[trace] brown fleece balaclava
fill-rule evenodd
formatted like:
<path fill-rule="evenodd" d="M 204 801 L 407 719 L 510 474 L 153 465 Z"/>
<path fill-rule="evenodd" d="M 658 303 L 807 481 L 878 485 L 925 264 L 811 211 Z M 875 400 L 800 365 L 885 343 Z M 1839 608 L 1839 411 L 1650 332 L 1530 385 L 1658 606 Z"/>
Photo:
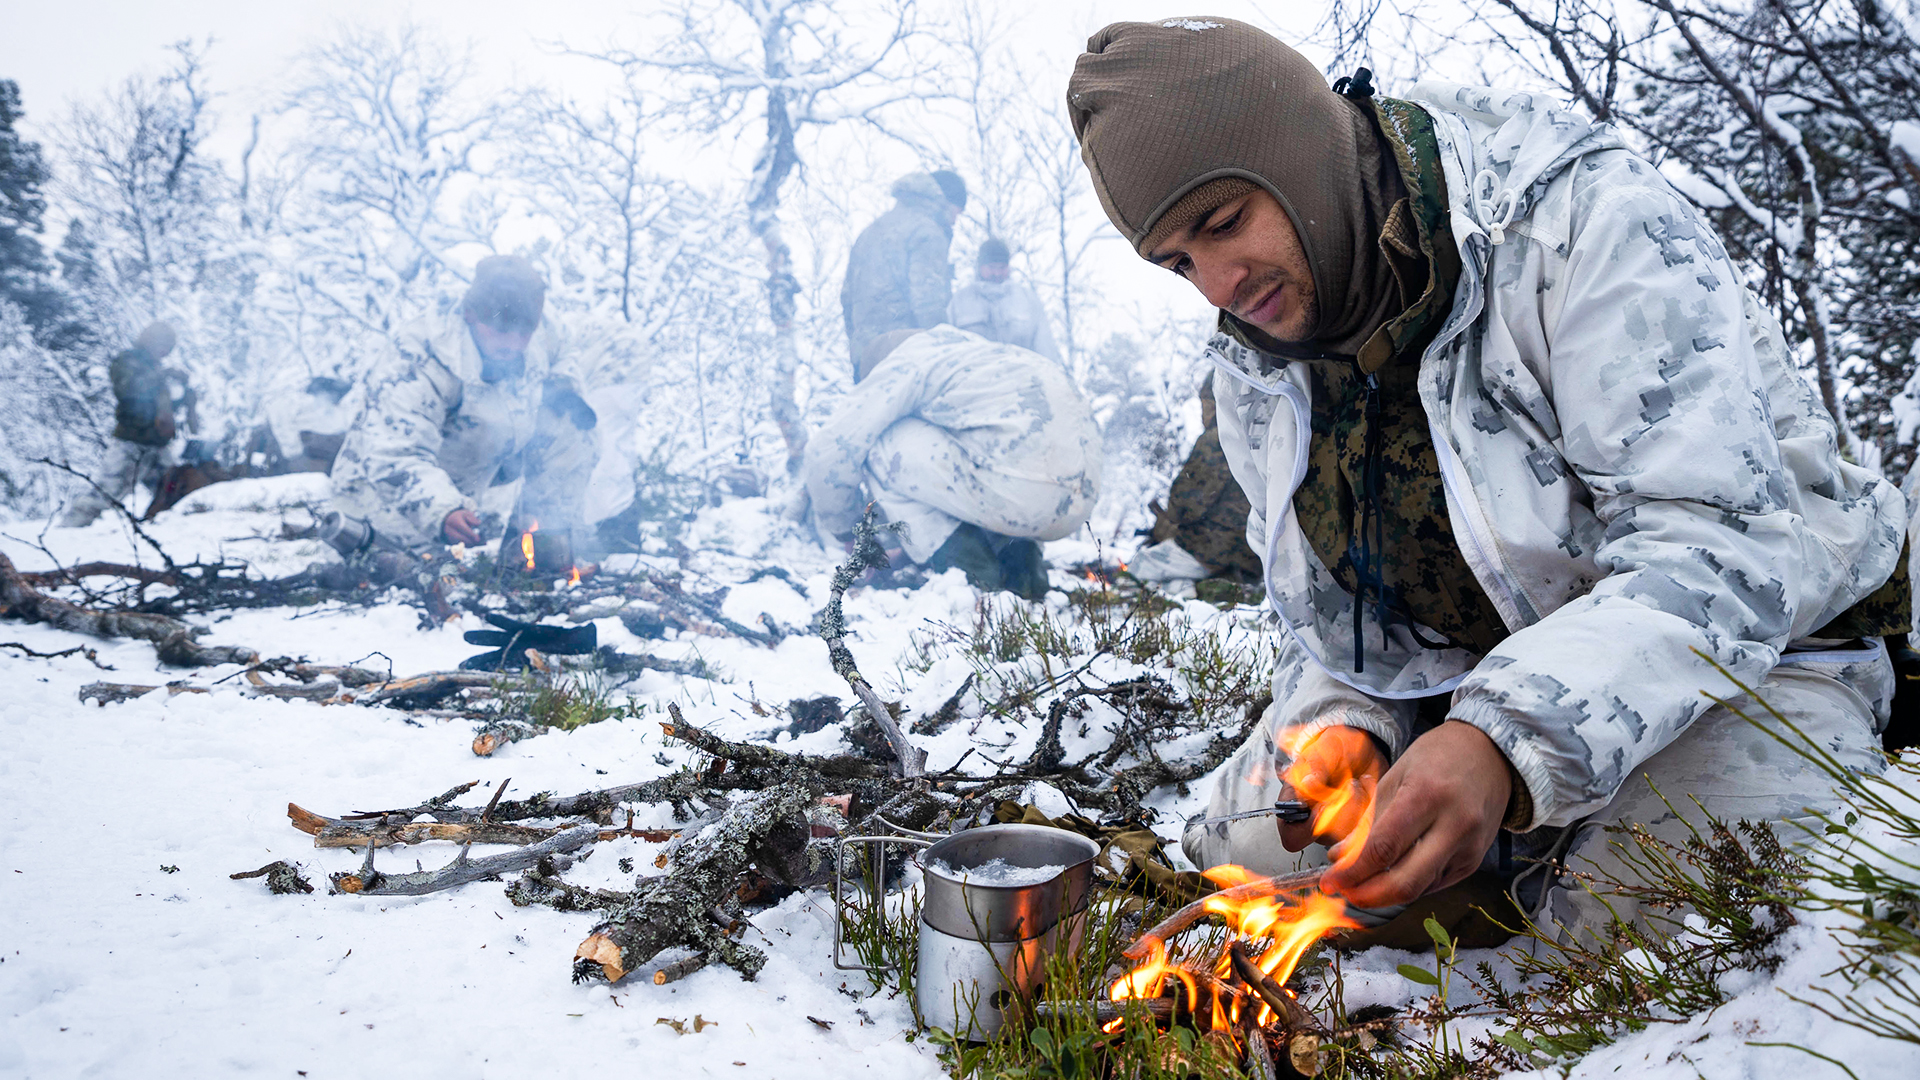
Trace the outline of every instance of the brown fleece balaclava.
<path fill-rule="evenodd" d="M 1320 310 L 1310 344 L 1325 351 L 1353 355 L 1373 332 L 1405 306 L 1378 243 L 1389 210 L 1405 191 L 1389 150 L 1383 146 L 1367 106 L 1333 93 L 1319 71 L 1299 53 L 1261 30 L 1223 17 L 1195 17 L 1111 24 L 1094 35 L 1076 65 L 1067 93 L 1070 115 L 1101 204 L 1116 227 L 1143 255 L 1172 232 L 1161 223 L 1187 225 L 1257 184 L 1270 192 L 1290 216 L 1311 267 Z"/>

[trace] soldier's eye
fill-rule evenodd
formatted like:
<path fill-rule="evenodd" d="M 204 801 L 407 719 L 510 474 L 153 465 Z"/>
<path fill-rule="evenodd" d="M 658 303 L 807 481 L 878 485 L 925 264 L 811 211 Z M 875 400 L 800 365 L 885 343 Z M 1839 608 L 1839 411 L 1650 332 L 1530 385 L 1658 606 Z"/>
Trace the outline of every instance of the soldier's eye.
<path fill-rule="evenodd" d="M 1213 236 L 1219 237 L 1228 235 L 1236 228 L 1241 219 L 1243 211 L 1236 211 L 1233 215 L 1211 227 L 1209 231 Z"/>
<path fill-rule="evenodd" d="M 1183 254 L 1167 267 L 1171 271 L 1184 279 L 1188 278 L 1192 267 L 1191 260 Z"/>

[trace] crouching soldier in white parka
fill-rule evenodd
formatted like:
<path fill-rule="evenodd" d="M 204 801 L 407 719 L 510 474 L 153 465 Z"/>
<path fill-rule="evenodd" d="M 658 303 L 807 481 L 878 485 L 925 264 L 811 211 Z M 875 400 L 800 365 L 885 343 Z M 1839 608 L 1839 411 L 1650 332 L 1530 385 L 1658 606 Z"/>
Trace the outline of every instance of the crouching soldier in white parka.
<path fill-rule="evenodd" d="M 542 532 L 581 533 L 584 488 L 597 460 L 596 416 L 561 366 L 556 334 L 542 322 L 545 285 L 531 265 L 516 256 L 491 256 L 479 262 L 470 288 L 457 312 L 416 321 L 396 334 L 394 351 L 369 377 L 364 408 L 345 438 L 332 473 L 335 511 L 371 526 L 374 536 L 358 542 L 364 548 L 376 538 L 407 547 L 428 543 L 478 543 L 538 522 Z"/>
<path fill-rule="evenodd" d="M 1790 845 L 1841 807 L 1828 778 L 1773 737 L 1794 737 L 1726 677 L 1741 680 L 1844 768 L 1877 772 L 1892 683 L 1884 635 L 1905 632 L 1904 501 L 1892 483 L 1839 457 L 1834 423 L 1795 365 L 1778 326 L 1699 213 L 1611 129 L 1529 94 L 1425 83 L 1400 100 L 1374 94 L 1365 70 L 1330 91 L 1315 65 L 1261 31 L 1227 19 L 1114 24 L 1092 38 L 1067 93 L 1088 168 L 1107 214 L 1142 256 L 1190 281 L 1222 314 L 1212 345 L 1221 445 L 1252 506 L 1247 529 L 1280 630 L 1271 708 L 1219 777 L 1209 818 L 1301 798 L 1317 811 L 1311 823 L 1278 825 L 1272 816 L 1190 825 L 1182 847 L 1201 866 L 1233 862 L 1270 874 L 1342 842 L 1320 885 L 1364 909 L 1406 904 L 1480 875 L 1506 886 L 1523 906 L 1576 932 L 1642 917 L 1631 894 L 1611 894 L 1611 911 L 1573 877 L 1540 891 L 1525 856 L 1556 857 L 1600 882 L 1632 880 L 1605 826 L 1630 823 L 1679 844 L 1705 819 L 1766 821 Z M 1357 790 L 1374 801 L 1370 833 L 1337 804 Z"/>
<path fill-rule="evenodd" d="M 1044 356 L 942 325 L 926 331 L 895 331 L 870 345 L 856 374 L 857 384 L 829 423 L 808 443 L 804 478 L 821 531 L 845 538 L 860 519 L 867 499 L 874 499 L 889 520 L 905 526 L 897 539 L 909 560 L 938 571 L 958 566 L 976 586 L 1037 599 L 1047 591 L 1046 568 L 1038 542 L 1065 537 L 1086 522 L 1098 494 L 1101 439 L 1089 406 L 1064 369 Z"/>

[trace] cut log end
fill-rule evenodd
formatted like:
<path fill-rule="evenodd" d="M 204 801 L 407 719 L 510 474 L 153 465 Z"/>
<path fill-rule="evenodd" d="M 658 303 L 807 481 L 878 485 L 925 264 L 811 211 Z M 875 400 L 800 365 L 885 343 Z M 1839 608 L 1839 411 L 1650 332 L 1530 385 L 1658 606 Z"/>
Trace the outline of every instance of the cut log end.
<path fill-rule="evenodd" d="M 1322 1067 L 1319 1036 L 1312 1034 L 1295 1034 L 1287 1044 L 1288 1059 L 1295 1072 L 1304 1077 L 1310 1078 L 1317 1077 Z"/>
<path fill-rule="evenodd" d="M 330 881 L 334 892 L 345 894 L 356 894 L 362 892 L 366 886 L 366 882 L 358 874 L 344 874 L 334 875 Z"/>
<path fill-rule="evenodd" d="M 576 980 L 579 976 L 583 961 L 598 964 L 605 981 L 616 984 L 627 972 L 622 961 L 620 947 L 610 938 L 604 934 L 596 933 L 584 940 L 576 950 L 575 963 Z"/>
<path fill-rule="evenodd" d="M 475 755 L 481 757 L 488 757 L 503 744 L 503 740 L 497 733 L 483 732 L 475 737 L 472 744 L 472 750 Z"/>
<path fill-rule="evenodd" d="M 295 804 L 289 802 L 287 806 L 287 814 L 293 827 L 307 834 L 317 836 L 329 822 L 324 818 Z"/>

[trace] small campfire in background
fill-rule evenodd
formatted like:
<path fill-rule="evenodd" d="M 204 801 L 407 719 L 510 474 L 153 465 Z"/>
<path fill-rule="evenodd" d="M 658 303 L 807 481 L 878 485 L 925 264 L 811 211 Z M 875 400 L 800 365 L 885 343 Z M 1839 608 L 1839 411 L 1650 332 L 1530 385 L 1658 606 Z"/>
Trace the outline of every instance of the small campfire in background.
<path fill-rule="evenodd" d="M 539 520 L 533 518 L 519 536 L 518 546 L 523 572 L 529 575 L 553 578 L 566 577 L 565 587 L 577 586 L 583 578 L 583 568 L 574 562 L 570 538 L 564 532 L 542 531 Z M 593 568 L 589 565 L 584 572 L 591 573 Z"/>
<path fill-rule="evenodd" d="M 1123 954 L 1137 965 L 1112 983 L 1107 994 L 1114 1017 L 1103 1026 L 1112 1033 L 1129 1023 L 1187 1023 L 1217 1040 L 1229 1041 L 1253 1077 L 1316 1076 L 1321 1066 L 1320 1043 L 1327 1025 L 1301 1004 L 1287 984 L 1307 950 L 1330 933 L 1360 926 L 1347 915 L 1344 901 L 1318 891 L 1319 870 L 1269 877 L 1225 864 L 1204 872 L 1220 891 L 1187 905 L 1141 935 Z M 1305 740 L 1293 740 L 1284 746 L 1294 763 L 1283 776 L 1296 793 L 1315 804 L 1314 832 L 1344 834 L 1348 840 L 1337 849 L 1336 865 L 1356 857 L 1371 826 L 1374 778 L 1362 775 L 1313 776 L 1297 756 Z M 1178 939 L 1211 915 L 1224 919 L 1230 934 L 1218 948 L 1179 950 Z M 1364 733 L 1331 727 L 1305 738 L 1366 739 Z M 1334 754 L 1329 759 L 1347 761 L 1348 754 Z"/>
<path fill-rule="evenodd" d="M 1108 562 L 1095 560 L 1071 565 L 1067 569 L 1075 576 L 1100 589 L 1112 589 L 1123 580 L 1123 575 L 1127 575 L 1128 565 L 1124 562 Z"/>

